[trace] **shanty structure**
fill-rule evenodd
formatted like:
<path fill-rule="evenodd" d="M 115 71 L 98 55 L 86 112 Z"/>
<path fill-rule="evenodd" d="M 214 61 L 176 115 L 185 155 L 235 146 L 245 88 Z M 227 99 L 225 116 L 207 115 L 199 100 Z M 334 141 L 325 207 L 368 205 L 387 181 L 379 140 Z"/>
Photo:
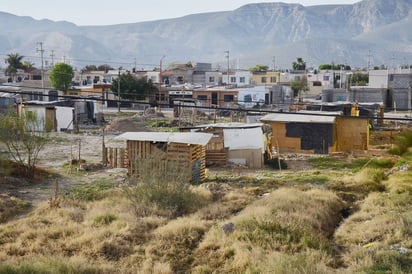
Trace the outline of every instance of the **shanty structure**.
<path fill-rule="evenodd" d="M 160 161 L 175 164 L 178 169 L 185 170 L 190 170 L 191 182 L 200 182 L 204 180 L 206 176 L 206 146 L 213 134 L 188 132 L 126 132 L 114 138 L 116 140 L 122 140 L 126 141 L 126 150 L 122 157 L 125 157 L 127 167 L 129 176 L 138 175 L 138 164 L 140 159 L 147 159 L 155 155 L 160 155 Z M 162 168 L 163 164 L 158 164 L 152 168 Z"/>
<path fill-rule="evenodd" d="M 280 153 L 302 153 L 325 154 L 333 152 L 361 150 L 368 150 L 369 146 L 369 119 L 366 117 L 356 117 L 342 116 L 338 113 L 324 112 L 319 112 L 303 113 L 298 112 L 296 113 L 277 113 L 267 114 L 259 120 L 271 126 L 272 130 L 272 135 L 270 139 L 270 143 L 273 151 Z"/>
<path fill-rule="evenodd" d="M 192 128 L 191 131 L 203 132 L 213 134 L 213 136 L 206 147 L 206 161 L 207 165 L 212 165 L 221 166 L 229 164 L 236 164 L 248 167 L 249 168 L 262 168 L 264 165 L 264 155 L 266 147 L 266 139 L 262 129 L 263 123 L 247 123 L 233 122 L 231 123 L 220 123 L 201 125 Z"/>

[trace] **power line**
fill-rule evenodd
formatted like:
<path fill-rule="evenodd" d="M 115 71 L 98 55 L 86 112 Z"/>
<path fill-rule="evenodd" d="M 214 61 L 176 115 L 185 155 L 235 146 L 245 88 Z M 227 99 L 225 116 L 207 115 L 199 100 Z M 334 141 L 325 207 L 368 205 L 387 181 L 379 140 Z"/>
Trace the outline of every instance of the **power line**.
<path fill-rule="evenodd" d="M 179 107 L 186 108 L 190 108 L 208 110 L 231 111 L 245 112 L 248 113 L 278 114 L 299 115 L 323 116 L 326 117 L 342 117 L 358 119 L 363 119 L 367 118 L 391 121 L 399 121 L 412 122 L 412 118 L 381 117 L 373 116 L 374 117 L 364 116 L 359 116 L 343 115 L 320 113 L 316 113 L 312 112 L 308 113 L 302 112 L 288 112 L 271 110 L 261 109 L 229 108 L 231 107 L 205 106 L 199 106 L 179 105 Z M 83 97 L 76 95 L 51 95 L 45 94 L 42 96 L 49 97 L 56 97 L 65 99 L 78 100 L 92 100 L 104 102 L 113 101 L 117 101 L 103 98 L 89 97 Z M 119 100 L 120 104 L 123 103 L 131 103 L 151 106 L 153 103 L 134 100 Z M 7 93 L 14 94 L 33 95 L 32 93 L 28 92 L 7 91 Z M 164 107 L 168 107 L 170 104 L 159 104 Z"/>

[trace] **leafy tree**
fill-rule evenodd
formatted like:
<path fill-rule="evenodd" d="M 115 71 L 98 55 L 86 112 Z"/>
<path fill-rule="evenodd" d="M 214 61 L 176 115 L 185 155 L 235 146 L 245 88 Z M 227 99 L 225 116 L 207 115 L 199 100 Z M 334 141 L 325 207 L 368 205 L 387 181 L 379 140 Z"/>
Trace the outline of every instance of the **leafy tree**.
<path fill-rule="evenodd" d="M 306 70 L 306 61 L 305 63 L 301 57 L 298 57 L 292 64 L 293 70 L 299 70 L 303 71 Z"/>
<path fill-rule="evenodd" d="M 74 78 L 74 72 L 73 67 L 67 64 L 63 63 L 57 63 L 52 69 L 49 76 L 50 81 L 53 87 L 59 90 L 67 91 L 66 90 L 71 87 L 73 76 Z"/>
<path fill-rule="evenodd" d="M 341 64 L 337 64 L 331 63 L 333 64 L 323 64 L 319 65 L 318 69 L 321 70 L 342 70 L 340 69 L 347 70 L 351 70 L 351 67 L 347 65 Z"/>
<path fill-rule="evenodd" d="M 103 65 L 99 65 L 97 68 L 98 71 L 103 71 L 108 72 L 106 71 L 111 70 L 113 69 L 110 65 L 106 64 L 101 64 Z"/>
<path fill-rule="evenodd" d="M 308 90 L 309 90 L 307 82 L 307 78 L 305 77 L 303 77 L 298 80 L 289 82 L 292 90 L 293 90 L 294 97 L 299 97 L 300 99 L 301 92 L 304 91 L 304 92 Z"/>
<path fill-rule="evenodd" d="M 44 119 L 40 119 L 34 112 L 25 112 L 25 115 L 19 116 L 13 111 L 11 109 L 0 121 L 0 140 L 6 147 L 9 157 L 17 163 L 18 167 L 22 171 L 21 173 L 28 178 L 33 178 L 35 174 L 35 169 L 38 159 L 39 153 L 44 147 L 48 140 L 48 132 L 50 128 L 49 125 L 52 123 L 48 123 Z"/>
<path fill-rule="evenodd" d="M 97 65 L 87 65 L 81 70 L 82 72 L 89 71 L 96 71 L 99 69 L 95 66 Z"/>
<path fill-rule="evenodd" d="M 266 71 L 270 68 L 266 65 L 256 64 L 258 65 L 256 65 L 253 67 L 249 68 L 249 70 L 254 72 L 261 71 Z"/>
<path fill-rule="evenodd" d="M 24 56 L 17 54 L 19 53 L 16 53 L 12 54 L 8 54 L 6 60 L 5 60 L 8 65 L 5 71 L 5 74 L 9 76 L 12 76 L 13 80 L 14 80 L 15 77 L 18 69 L 23 69 L 24 67 L 22 61 L 24 57 Z"/>
<path fill-rule="evenodd" d="M 157 87 L 153 84 L 151 80 L 149 80 L 145 77 L 139 79 L 134 76 L 129 72 L 123 74 L 121 74 L 119 78 L 113 80 L 112 85 L 112 91 L 117 97 L 119 92 L 118 90 L 120 80 L 120 98 L 124 99 L 137 100 L 144 100 L 157 92 Z"/>
<path fill-rule="evenodd" d="M 22 65 L 22 68 L 26 71 L 32 68 L 34 68 L 34 63 L 28 61 L 24 61 Z"/>
<path fill-rule="evenodd" d="M 366 86 L 369 81 L 369 75 L 366 73 L 353 73 L 353 74 L 349 76 L 348 82 L 349 82 L 352 87 L 352 85 L 359 86 Z"/>

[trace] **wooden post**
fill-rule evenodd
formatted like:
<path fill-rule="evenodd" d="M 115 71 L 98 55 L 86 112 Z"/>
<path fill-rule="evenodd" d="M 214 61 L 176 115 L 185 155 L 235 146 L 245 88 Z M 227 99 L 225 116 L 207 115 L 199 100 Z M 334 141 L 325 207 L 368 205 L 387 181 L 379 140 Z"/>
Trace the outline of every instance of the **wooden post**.
<path fill-rule="evenodd" d="M 105 146 L 105 134 L 104 136 L 105 132 L 104 127 L 102 129 L 102 164 L 103 166 L 107 166 L 106 154 L 105 151 L 106 151 Z"/>

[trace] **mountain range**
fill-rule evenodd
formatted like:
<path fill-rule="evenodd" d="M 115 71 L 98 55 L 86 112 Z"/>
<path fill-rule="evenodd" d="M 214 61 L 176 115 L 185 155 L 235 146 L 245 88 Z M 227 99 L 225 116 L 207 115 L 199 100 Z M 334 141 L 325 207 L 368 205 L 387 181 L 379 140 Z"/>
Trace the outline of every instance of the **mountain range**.
<path fill-rule="evenodd" d="M 101 26 L 78 26 L 67 21 L 36 20 L 30 17 L 0 12 L 0 54 L 18 53 L 37 66 L 41 63 L 41 49 L 43 49 L 43 57 L 47 64 L 64 61 L 80 68 L 90 64 L 107 64 L 114 67 L 145 69 L 159 67 L 161 59 L 169 63 L 205 62 L 224 67 L 228 64 L 234 68 L 246 68 L 259 64 L 267 65 L 271 68 L 288 69 L 297 57 L 302 57 L 308 66 L 316 67 L 320 64 L 333 63 L 340 63 L 362 68 L 369 66 L 398 66 L 412 63 L 412 0 L 364 0 L 350 5 L 332 5 L 304 6 L 299 4 L 271 3 L 247 4 L 233 11 L 215 12 L 189 15 L 178 18 L 135 23 Z"/>

